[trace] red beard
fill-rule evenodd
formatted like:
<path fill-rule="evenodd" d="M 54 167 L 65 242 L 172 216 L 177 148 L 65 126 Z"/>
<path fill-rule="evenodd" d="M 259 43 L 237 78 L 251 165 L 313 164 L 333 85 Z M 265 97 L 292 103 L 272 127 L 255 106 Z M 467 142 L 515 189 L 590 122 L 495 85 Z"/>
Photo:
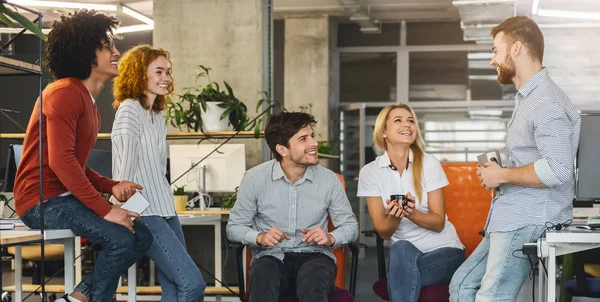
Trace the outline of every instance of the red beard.
<path fill-rule="evenodd" d="M 513 78 L 515 77 L 516 73 L 514 63 L 508 55 L 505 60 L 505 62 L 504 66 L 499 64 L 495 66 L 500 67 L 500 70 L 498 74 L 497 82 L 504 85 L 513 84 Z"/>

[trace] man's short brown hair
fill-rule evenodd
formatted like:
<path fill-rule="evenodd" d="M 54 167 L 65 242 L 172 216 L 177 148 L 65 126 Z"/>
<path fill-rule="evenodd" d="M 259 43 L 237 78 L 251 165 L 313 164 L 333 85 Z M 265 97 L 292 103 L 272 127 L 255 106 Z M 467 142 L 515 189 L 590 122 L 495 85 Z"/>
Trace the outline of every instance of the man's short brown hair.
<path fill-rule="evenodd" d="M 538 25 L 530 18 L 526 16 L 518 16 L 516 17 L 512 17 L 504 21 L 500 24 L 491 29 L 491 35 L 495 38 L 498 33 L 503 32 L 509 45 L 513 44 L 517 41 L 519 41 L 525 45 L 529 51 L 530 55 L 535 59 L 538 59 L 541 63 L 543 59 L 544 49 L 544 37 Z"/>

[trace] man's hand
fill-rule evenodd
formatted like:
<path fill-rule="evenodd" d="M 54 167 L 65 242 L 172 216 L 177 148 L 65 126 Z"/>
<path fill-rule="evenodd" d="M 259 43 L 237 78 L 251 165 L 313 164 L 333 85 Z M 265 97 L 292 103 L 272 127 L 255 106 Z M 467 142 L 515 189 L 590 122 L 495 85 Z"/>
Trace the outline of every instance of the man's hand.
<path fill-rule="evenodd" d="M 484 163 L 484 167 L 478 167 L 477 175 L 479 176 L 482 186 L 487 189 L 493 189 L 504 183 L 503 174 L 503 169 L 496 163 L 492 161 Z"/>
<path fill-rule="evenodd" d="M 284 239 L 288 240 L 291 238 L 287 234 L 275 227 L 273 227 L 267 232 L 262 232 L 258 235 L 256 240 L 257 244 L 261 246 L 272 247 L 279 243 L 280 242 Z"/>
<path fill-rule="evenodd" d="M 108 214 L 104 216 L 104 219 L 108 221 L 125 227 L 129 229 L 132 233 L 136 233 L 133 229 L 134 222 L 129 218 L 133 217 L 139 220 L 140 215 L 134 212 L 129 211 L 122 209 L 119 205 L 114 205 L 111 210 Z"/>
<path fill-rule="evenodd" d="M 305 234 L 302 240 L 302 242 L 309 244 L 313 243 L 318 245 L 325 246 L 333 246 L 335 242 L 335 238 L 331 235 L 327 233 L 320 227 L 317 227 L 310 230 L 304 229 L 301 230 L 302 233 Z"/>
<path fill-rule="evenodd" d="M 136 193 L 136 188 L 137 190 L 141 190 L 144 188 L 140 185 L 129 181 L 122 181 L 113 187 L 111 191 L 112 195 L 118 200 L 122 202 L 127 201 L 132 195 Z"/>

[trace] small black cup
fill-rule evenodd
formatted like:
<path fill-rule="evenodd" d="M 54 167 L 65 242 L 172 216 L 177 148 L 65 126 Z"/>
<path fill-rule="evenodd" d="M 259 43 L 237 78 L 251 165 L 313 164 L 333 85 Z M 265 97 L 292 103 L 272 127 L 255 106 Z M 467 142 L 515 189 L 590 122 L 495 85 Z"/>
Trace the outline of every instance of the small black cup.
<path fill-rule="evenodd" d="M 390 201 L 392 201 L 396 200 L 400 206 L 401 205 L 402 207 L 406 207 L 408 202 L 408 200 L 405 195 L 401 194 L 392 194 L 394 195 L 390 195 Z"/>

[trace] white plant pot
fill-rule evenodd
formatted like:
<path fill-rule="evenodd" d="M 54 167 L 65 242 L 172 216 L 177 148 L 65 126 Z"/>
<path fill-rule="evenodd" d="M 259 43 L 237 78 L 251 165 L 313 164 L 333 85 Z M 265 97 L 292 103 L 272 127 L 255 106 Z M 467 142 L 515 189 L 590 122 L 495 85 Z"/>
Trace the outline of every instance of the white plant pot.
<path fill-rule="evenodd" d="M 222 103 L 214 102 L 207 102 L 206 112 L 203 113 L 202 118 L 202 126 L 205 132 L 222 131 L 227 131 L 229 128 L 229 118 L 227 117 L 221 120 L 220 118 L 225 109 L 217 106 Z"/>

